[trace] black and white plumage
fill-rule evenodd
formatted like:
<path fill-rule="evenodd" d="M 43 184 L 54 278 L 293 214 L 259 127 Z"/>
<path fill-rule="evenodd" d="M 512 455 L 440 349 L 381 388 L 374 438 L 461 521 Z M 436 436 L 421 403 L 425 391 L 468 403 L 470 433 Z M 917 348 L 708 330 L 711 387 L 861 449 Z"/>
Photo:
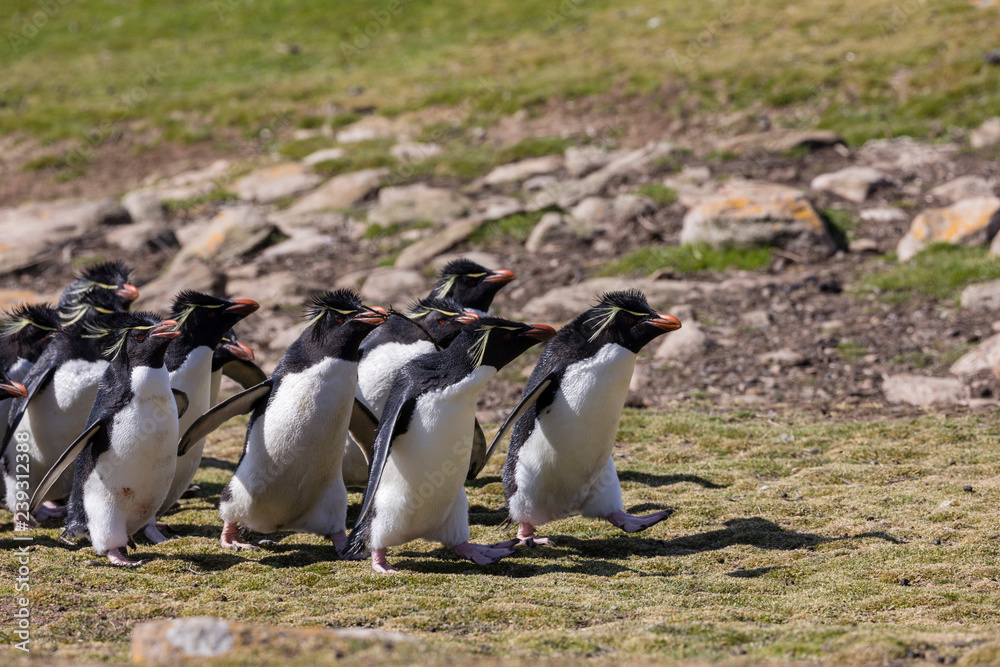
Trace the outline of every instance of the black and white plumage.
<path fill-rule="evenodd" d="M 408 307 L 407 312 L 393 317 L 366 337 L 359 348 L 358 383 L 356 397 L 370 409 L 376 418 L 380 417 L 397 370 L 411 360 L 423 354 L 448 346 L 461 330 L 462 326 L 473 321 L 478 315 L 463 308 L 461 304 L 451 299 L 429 297 L 420 300 Z M 348 438 L 343 462 L 344 478 L 348 485 L 366 485 L 368 477 L 368 463 L 354 438 Z M 373 443 L 364 443 L 369 451 Z"/>
<path fill-rule="evenodd" d="M 236 382 L 245 390 L 267 379 L 267 375 L 254 362 L 255 356 L 253 350 L 238 339 L 234 330 L 230 329 L 223 337 L 214 349 L 212 363 L 212 376 L 210 394 L 210 405 L 217 405 L 223 375 Z"/>
<path fill-rule="evenodd" d="M 16 381 L 23 380 L 32 366 L 38 359 L 59 327 L 60 323 L 57 309 L 46 304 L 24 304 L 0 315 L 0 365 L 10 378 Z"/>
<path fill-rule="evenodd" d="M 178 322 L 180 335 L 173 340 L 167 349 L 165 364 L 169 374 L 171 387 L 183 392 L 189 397 L 190 408 L 180 421 L 180 433 L 184 433 L 194 421 L 212 407 L 212 367 L 216 348 L 224 336 L 238 322 L 259 309 L 259 303 L 248 299 L 226 299 L 187 290 L 177 295 L 173 304 L 171 317 Z M 204 439 L 194 443 L 184 455 L 178 457 L 173 481 L 158 513 L 167 511 L 187 490 L 200 466 L 204 444 Z M 154 543 L 165 539 L 152 523 L 144 533 Z"/>
<path fill-rule="evenodd" d="M 444 267 L 438 280 L 431 292 L 430 298 L 450 298 L 467 308 L 473 309 L 483 314 L 488 311 L 494 298 L 501 288 L 515 279 L 514 273 L 506 269 L 488 269 L 469 259 L 462 258 L 450 262 Z"/>
<path fill-rule="evenodd" d="M 630 533 L 653 525 L 670 514 L 669 510 L 640 518 L 624 513 L 619 482 L 611 454 L 638 352 L 655 337 L 681 327 L 679 320 L 650 308 L 643 293 L 633 290 L 604 294 L 599 303 L 562 328 L 543 353 L 528 382 L 520 402 L 502 426 L 490 447 L 491 453 L 513 425 L 509 451 L 503 471 L 504 491 L 511 519 L 519 524 L 518 539 L 524 544 L 548 543 L 534 534 L 534 527 L 573 514 L 604 518 Z"/>
<path fill-rule="evenodd" d="M 476 401 L 481 389 L 496 372 L 534 344 L 552 337 L 556 332 L 546 325 L 532 325 L 486 316 L 466 326 L 448 348 L 417 357 L 398 371 L 377 430 L 370 475 L 359 519 L 349 541 L 349 553 L 361 553 L 366 547 L 372 549 L 372 568 L 378 572 L 394 572 L 385 559 L 386 548 L 420 538 L 441 542 L 462 556 L 485 565 L 512 553 L 512 544 L 488 546 L 469 544 L 468 509 L 464 485 L 471 455 Z"/>
<path fill-rule="evenodd" d="M 111 261 L 92 265 L 84 269 L 72 283 L 61 293 L 58 308 L 64 326 L 95 315 L 129 311 L 131 304 L 139 295 L 137 288 L 130 283 L 130 271 L 124 263 L 117 261 Z"/>
<path fill-rule="evenodd" d="M 251 412 L 242 454 L 236 472 L 221 494 L 220 514 L 224 522 L 221 544 L 226 548 L 253 548 L 238 537 L 239 525 L 262 534 L 285 529 L 328 536 L 340 551 L 346 541 L 347 490 L 340 471 L 343 448 L 355 407 L 359 344 L 370 331 L 387 320 L 384 309 L 364 306 L 354 291 L 341 290 L 316 296 L 309 305 L 310 324 L 286 352 L 273 374 L 259 385 L 228 399 L 196 421 L 180 443 L 182 449 L 194 438 L 202 437 L 236 414 Z"/>
<path fill-rule="evenodd" d="M 132 534 L 152 520 L 168 489 L 173 476 L 178 432 L 178 401 L 170 386 L 164 358 L 169 341 L 179 335 L 174 322 L 150 313 L 118 313 L 106 317 L 91 328 L 105 345 L 110 361 L 101 379 L 96 397 L 85 427 L 41 482 L 31 501 L 32 510 L 39 506 L 49 484 L 75 463 L 74 481 L 67 518 L 66 537 L 87 533 L 96 552 L 106 554 L 114 565 L 139 565 L 122 554 Z"/>

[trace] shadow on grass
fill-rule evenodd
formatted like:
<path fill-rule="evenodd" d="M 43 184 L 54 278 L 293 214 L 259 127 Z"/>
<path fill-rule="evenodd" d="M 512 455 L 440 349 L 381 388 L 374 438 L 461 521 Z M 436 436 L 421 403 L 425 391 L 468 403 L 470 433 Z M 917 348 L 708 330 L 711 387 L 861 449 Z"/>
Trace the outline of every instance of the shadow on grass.
<path fill-rule="evenodd" d="M 619 471 L 619 480 L 623 482 L 637 482 L 652 487 L 658 487 L 671 485 L 681 483 L 691 483 L 696 484 L 704 488 L 715 489 L 727 488 L 728 485 L 715 483 L 699 476 L 687 474 L 659 475 L 629 471 Z"/>
<path fill-rule="evenodd" d="M 781 566 L 771 566 L 751 569 L 749 570 L 737 570 L 732 572 L 726 573 L 726 576 L 737 578 L 756 578 L 764 575 L 772 571 L 785 569 L 789 569 L 789 566 L 779 565 Z"/>
<path fill-rule="evenodd" d="M 215 457 L 202 457 L 201 464 L 202 467 L 211 467 L 226 470 L 235 471 L 237 467 L 236 463 L 228 460 L 213 458 Z"/>
<path fill-rule="evenodd" d="M 502 482 L 501 476 L 485 476 L 483 477 L 479 477 L 473 480 L 466 480 L 465 485 L 468 488 L 480 489 L 490 484 Z"/>
<path fill-rule="evenodd" d="M 524 578 L 553 573 L 569 573 L 608 577 L 624 572 L 639 573 L 623 564 L 600 560 L 590 560 L 586 562 L 568 563 L 564 560 L 554 561 L 540 549 L 518 549 L 514 555 L 492 565 L 480 566 L 470 561 L 458 557 L 449 549 L 441 548 L 426 554 L 413 552 L 400 552 L 395 559 L 392 553 L 388 554 L 390 563 L 402 572 L 429 574 L 468 575 L 491 575 Z M 545 549 L 550 553 L 562 557 L 566 555 L 565 550 L 555 549 Z M 536 562 L 524 562 L 519 560 L 526 557 L 530 558 Z"/>
<path fill-rule="evenodd" d="M 481 505 L 470 505 L 468 510 L 469 524 L 492 526 L 497 526 L 505 523 L 508 518 L 508 509 L 504 506 L 497 508 L 491 508 Z"/>

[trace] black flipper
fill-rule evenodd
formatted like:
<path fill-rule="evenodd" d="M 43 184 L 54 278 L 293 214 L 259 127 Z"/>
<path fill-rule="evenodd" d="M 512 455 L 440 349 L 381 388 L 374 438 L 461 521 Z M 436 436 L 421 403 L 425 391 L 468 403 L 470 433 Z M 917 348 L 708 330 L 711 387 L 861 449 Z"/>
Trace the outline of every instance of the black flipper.
<path fill-rule="evenodd" d="M 349 425 L 349 431 L 352 437 L 359 446 L 369 466 L 372 460 L 378 419 L 363 402 L 355 398 Z"/>
<path fill-rule="evenodd" d="M 175 402 L 177 406 L 178 418 L 182 417 L 186 412 L 189 406 L 189 400 L 186 393 L 178 389 L 172 388 L 171 390 L 173 394 Z"/>
<path fill-rule="evenodd" d="M 266 373 L 255 364 L 250 361 L 239 359 L 235 359 L 228 362 L 222 366 L 222 374 L 233 380 L 245 389 L 251 388 L 265 381 L 268 377 Z"/>
<path fill-rule="evenodd" d="M 183 456 L 192 445 L 211 433 L 232 417 L 251 412 L 259 401 L 266 399 L 272 388 L 271 379 L 266 381 L 237 394 L 215 406 L 196 420 L 192 424 L 180 439 L 178 446 L 178 456 Z"/>
<path fill-rule="evenodd" d="M 488 461 L 488 454 L 486 437 L 480 424 L 477 419 L 474 425 L 474 429 L 472 451 L 470 461 L 470 467 L 467 476 L 467 480 L 472 480 L 476 478 Z"/>
<path fill-rule="evenodd" d="M 29 404 L 39 389 L 50 381 L 56 370 L 55 366 L 50 365 L 36 373 L 33 366 L 25 380 L 25 385 L 28 393 L 27 397 L 14 399 L 10 407 L 10 415 L 7 429 L 0 447 L 0 458 L 2 458 L 14 434 L 16 426 L 20 423 Z"/>
<path fill-rule="evenodd" d="M 352 555 L 362 553 L 365 548 L 361 527 L 370 513 L 377 490 L 395 438 L 407 431 L 418 399 L 414 396 L 390 394 L 381 420 L 376 431 L 373 456 L 369 468 L 369 477 L 361 509 L 345 550 L 345 554 Z"/>
<path fill-rule="evenodd" d="M 520 402 L 508 416 L 487 449 L 483 462 L 483 466 L 487 462 L 499 444 L 518 420 L 538 399 L 541 395 L 553 382 L 554 376 L 550 374 L 541 380 L 538 385 L 522 398 Z"/>
<path fill-rule="evenodd" d="M 75 463 L 78 456 L 104 425 L 103 421 L 98 420 L 87 428 L 64 452 L 41 480 L 30 501 L 29 512 L 34 512 L 43 501 L 44 497 L 67 468 Z"/>

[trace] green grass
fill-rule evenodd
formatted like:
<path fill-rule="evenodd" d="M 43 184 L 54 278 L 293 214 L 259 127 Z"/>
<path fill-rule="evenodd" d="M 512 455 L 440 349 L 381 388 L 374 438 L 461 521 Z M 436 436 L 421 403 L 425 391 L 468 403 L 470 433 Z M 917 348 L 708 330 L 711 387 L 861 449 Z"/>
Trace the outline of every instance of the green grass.
<path fill-rule="evenodd" d="M 841 340 L 837 346 L 837 350 L 840 357 L 846 362 L 851 363 L 858 361 L 864 357 L 868 352 L 867 348 L 856 342 L 848 340 Z"/>
<path fill-rule="evenodd" d="M 193 198 L 182 200 L 168 200 L 164 201 L 164 205 L 167 210 L 177 212 L 190 210 L 206 204 L 220 204 L 229 201 L 234 201 L 238 199 L 237 195 L 221 188 L 217 188 L 210 192 Z"/>
<path fill-rule="evenodd" d="M 469 243 L 476 245 L 494 245 L 507 244 L 512 242 L 521 243 L 527 239 L 536 224 L 547 210 L 516 214 L 497 220 L 486 222 L 472 233 L 468 239 Z"/>
<path fill-rule="evenodd" d="M 571 517 L 548 524 L 539 532 L 554 538 L 557 546 L 519 550 L 515 556 L 485 568 L 459 560 L 435 544 L 415 542 L 390 550 L 390 559 L 402 572 L 392 577 L 372 575 L 366 562 L 339 562 L 331 545 L 318 537 L 284 533 L 267 537 L 277 543 L 255 552 L 230 553 L 219 548 L 218 496 L 241 452 L 243 427 L 232 425 L 208 439 L 208 462 L 195 477 L 203 491 L 165 519 L 182 537 L 156 547 L 140 540 L 136 555 L 149 561 L 138 570 L 113 570 L 85 544 L 71 548 L 55 542 L 61 529 L 53 522 L 34 532 L 31 568 L 32 650 L 46 665 L 93 664 L 127 660 L 130 632 L 141 621 L 172 616 L 211 615 L 251 622 L 302 627 L 373 627 L 412 634 L 420 644 L 384 656 L 390 664 L 575 663 L 588 658 L 595 663 L 724 662 L 729 665 L 839 664 L 912 664 L 905 655 L 919 652 L 928 663 L 959 658 L 965 664 L 989 664 L 1000 646 L 1000 546 L 995 538 L 1000 496 L 994 414 L 844 422 L 850 415 L 702 413 L 676 408 L 668 412 L 626 410 L 615 453 L 626 508 L 639 513 L 673 506 L 675 515 L 644 533 L 627 536 L 603 521 Z M 502 525 L 501 452 L 468 490 L 472 539 L 483 543 L 509 539 L 514 529 Z M 224 664 L 330 664 L 335 655 L 261 648 L 227 659 Z M 15 544 L 6 531 L 0 538 L 1 596 L 14 598 Z M 363 647 L 345 647 L 337 664 L 370 664 L 372 657 Z M 0 623 L 0 640 L 9 647 L 14 639 L 11 622 Z M 6 664 L 39 664 L 7 648 Z M 361 494 L 351 493 L 353 517 Z M 11 516 L 0 514 L 7 531 Z"/>
<path fill-rule="evenodd" d="M 704 244 L 652 247 L 638 249 L 607 265 L 599 271 L 599 275 L 607 276 L 628 274 L 633 275 L 647 275 L 659 269 L 670 269 L 682 273 L 691 273 L 705 271 L 723 271 L 728 269 L 747 270 L 760 270 L 767 267 L 771 260 L 771 250 L 767 248 L 715 250 Z"/>
<path fill-rule="evenodd" d="M 904 303 L 916 299 L 931 297 L 943 300 L 956 300 L 964 286 L 977 282 L 1000 278 L 1000 259 L 989 256 L 987 247 L 970 248 L 948 244 L 933 244 L 905 263 L 877 269 L 858 280 L 855 290 L 860 293 L 876 293 L 880 298 L 897 303 Z"/>
<path fill-rule="evenodd" d="M 487 125 L 500 116 L 525 108 L 532 114 L 548 100 L 602 97 L 599 108 L 613 111 L 618 103 L 640 96 L 651 110 L 668 114 L 779 110 L 776 121 L 796 127 L 818 125 L 839 131 L 853 144 L 872 137 L 905 134 L 935 137 L 937 128 L 976 126 L 1000 105 L 1000 69 L 983 63 L 981 54 L 994 46 L 994 13 L 957 0 L 896 6 L 871 0 L 849 3 L 763 1 L 756 3 L 687 3 L 675 0 L 640 7 L 622 0 L 597 0 L 544 3 L 521 0 L 486 5 L 468 0 L 396 3 L 226 0 L 210 3 L 183 0 L 167 3 L 150 0 L 65 3 L 36 30 L 24 26 L 40 7 L 35 0 L 8 0 L 3 7 L 5 34 L 1 50 L 0 133 L 25 132 L 46 139 L 72 137 L 89 146 L 108 140 L 116 130 L 130 131 L 131 124 L 162 129 L 167 140 L 196 141 L 227 127 L 251 137 L 286 113 L 292 127 L 344 126 L 370 110 L 392 115 L 432 105 L 460 107 L 468 125 Z M 913 94 L 899 94 L 892 85 L 903 74 Z"/>
<path fill-rule="evenodd" d="M 661 206 L 668 206 L 676 202 L 678 197 L 676 190 L 672 188 L 659 184 L 652 183 L 643 185 L 636 189 L 635 194 L 645 196 Z"/>

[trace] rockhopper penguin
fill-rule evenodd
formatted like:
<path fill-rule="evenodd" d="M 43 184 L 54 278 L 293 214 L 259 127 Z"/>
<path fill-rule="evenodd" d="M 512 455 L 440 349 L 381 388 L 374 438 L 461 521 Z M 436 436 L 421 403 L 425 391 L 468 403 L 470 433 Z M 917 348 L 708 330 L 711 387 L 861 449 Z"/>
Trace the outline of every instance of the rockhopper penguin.
<path fill-rule="evenodd" d="M 228 399 L 196 421 L 180 442 L 181 451 L 192 441 L 203 437 L 234 415 L 251 412 L 243 450 L 236 472 L 221 494 L 220 513 L 224 523 L 220 544 L 227 549 L 255 548 L 238 537 L 239 526 L 261 533 L 289 530 L 314 533 L 330 538 L 340 553 L 346 544 L 347 491 L 341 473 L 343 447 L 355 407 L 359 343 L 375 327 L 383 324 L 387 316 L 382 308 L 364 306 L 356 293 L 346 289 L 317 295 L 308 305 L 309 325 L 288 349 L 271 377 L 259 385 Z"/>
<path fill-rule="evenodd" d="M 513 542 L 489 546 L 469 543 L 468 509 L 464 486 L 472 451 L 476 401 L 482 388 L 497 371 L 537 342 L 550 339 L 556 332 L 546 325 L 532 325 L 486 316 L 466 326 L 448 348 L 417 357 L 398 371 L 377 428 L 371 470 L 359 519 L 347 545 L 349 554 L 361 554 L 366 547 L 372 549 L 372 568 L 377 572 L 395 572 L 386 561 L 386 548 L 420 538 L 439 541 L 461 556 L 484 566 L 513 553 Z"/>
<path fill-rule="evenodd" d="M 530 378 L 520 401 L 490 445 L 490 453 L 514 425 L 502 477 L 511 520 L 518 524 L 518 540 L 525 545 L 546 544 L 550 541 L 535 536 L 534 527 L 573 514 L 603 518 L 627 532 L 640 531 L 668 517 L 672 509 L 635 517 L 624 512 L 619 482 L 611 454 L 638 352 L 658 335 L 681 328 L 680 322 L 672 316 L 651 310 L 642 292 L 631 290 L 604 294 L 599 303 L 562 328 L 543 353 Z"/>

